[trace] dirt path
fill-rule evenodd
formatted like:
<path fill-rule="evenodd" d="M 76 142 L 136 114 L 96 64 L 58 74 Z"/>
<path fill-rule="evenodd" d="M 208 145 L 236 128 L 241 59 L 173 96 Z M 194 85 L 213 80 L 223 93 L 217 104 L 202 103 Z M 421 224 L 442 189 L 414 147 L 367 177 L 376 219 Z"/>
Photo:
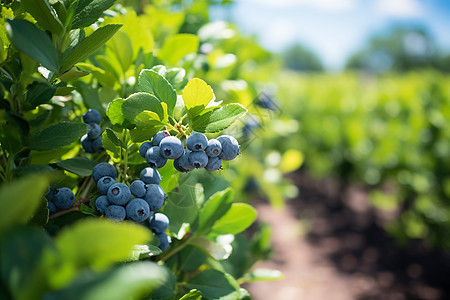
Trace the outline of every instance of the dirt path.
<path fill-rule="evenodd" d="M 254 300 L 278 299 L 285 300 L 319 300 L 384 299 L 388 300 L 419 299 L 427 300 L 450 299 L 450 255 L 434 252 L 428 249 L 419 241 L 413 241 L 406 249 L 397 248 L 394 242 L 384 231 L 381 226 L 387 216 L 383 213 L 375 210 L 368 204 L 367 192 L 360 188 L 352 187 L 343 189 L 334 180 L 316 181 L 302 173 L 296 173 L 294 179 L 301 191 L 298 198 L 288 202 L 285 208 L 275 212 L 268 203 L 255 203 L 259 213 L 259 220 L 269 223 L 272 229 L 272 241 L 275 253 L 272 259 L 256 266 L 281 270 L 285 277 L 282 281 L 252 283 L 246 287 L 250 292 Z"/>

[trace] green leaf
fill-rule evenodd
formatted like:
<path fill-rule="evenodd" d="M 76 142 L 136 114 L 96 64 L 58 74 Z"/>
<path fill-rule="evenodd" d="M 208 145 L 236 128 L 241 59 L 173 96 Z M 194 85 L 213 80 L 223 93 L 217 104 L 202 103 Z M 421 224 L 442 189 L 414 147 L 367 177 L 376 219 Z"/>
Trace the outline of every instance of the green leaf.
<path fill-rule="evenodd" d="M 196 238 L 190 240 L 190 244 L 216 260 L 222 260 L 226 259 L 230 256 L 232 249 L 232 247 L 226 247 L 222 244 L 216 243 L 206 238 L 200 237 L 194 237 Z"/>
<path fill-rule="evenodd" d="M 61 75 L 59 77 L 62 81 L 67 82 L 75 80 L 82 77 L 86 76 L 90 74 L 90 72 L 83 70 L 75 66 L 65 72 Z"/>
<path fill-rule="evenodd" d="M 87 108 L 90 108 L 98 110 L 101 114 L 103 117 L 105 114 L 105 110 L 103 106 L 100 101 L 98 93 L 98 88 L 90 84 L 84 82 L 80 80 L 76 80 L 78 81 L 73 82 L 73 84 L 76 88 L 76 89 L 81 95 L 83 99 L 83 102 Z"/>
<path fill-rule="evenodd" d="M 279 271 L 278 270 L 270 269 L 259 268 L 257 269 L 256 269 L 252 272 L 245 275 L 242 279 L 242 281 L 246 283 L 248 282 L 267 281 L 280 280 L 283 278 L 283 274 Z"/>
<path fill-rule="evenodd" d="M 102 144 L 104 149 L 109 151 L 113 153 L 109 154 L 115 157 L 119 157 L 120 153 L 120 146 L 115 144 L 118 143 L 113 141 L 112 141 L 110 137 L 112 135 L 108 135 L 107 131 L 105 130 L 102 134 Z"/>
<path fill-rule="evenodd" d="M 4 231 L 7 228 L 17 224 L 23 224 L 29 221 L 43 200 L 43 196 L 47 190 L 49 183 L 48 177 L 41 174 L 39 175 L 34 175 L 25 177 L 7 184 L 3 184 L 0 188 L 0 232 Z"/>
<path fill-rule="evenodd" d="M 212 133 L 219 132 L 227 128 L 232 124 L 238 119 L 244 116 L 247 112 L 246 108 L 240 104 L 232 103 L 219 108 L 216 108 L 203 114 L 199 115 L 193 119 L 192 124 L 192 129 L 198 132 L 208 133 Z"/>
<path fill-rule="evenodd" d="M 192 34 L 176 34 L 167 38 L 162 48 L 158 54 L 158 58 L 173 65 L 174 65 L 183 57 L 188 54 L 197 52 L 199 44 L 199 40 L 197 36 Z"/>
<path fill-rule="evenodd" d="M 199 214 L 198 223 L 197 234 L 205 234 L 209 232 L 216 221 L 226 214 L 226 213 L 230 208 L 232 204 L 234 197 L 233 191 L 229 188 L 225 189 L 225 190 L 217 192 L 210 197 L 205 203 L 201 209 Z"/>
<path fill-rule="evenodd" d="M 46 33 L 39 29 L 33 24 L 24 20 L 15 19 L 13 20 L 5 20 L 5 24 L 8 36 L 11 42 L 15 47 L 40 63 L 46 68 L 54 72 L 58 71 L 59 67 L 57 51 L 54 47 L 50 38 Z"/>
<path fill-rule="evenodd" d="M 220 235 L 223 234 L 236 234 L 241 232 L 249 227 L 255 220 L 257 216 L 257 211 L 251 206 L 247 204 L 243 203 L 233 203 L 228 211 L 219 219 L 215 222 L 212 228 L 212 233 Z"/>
<path fill-rule="evenodd" d="M 139 86 L 142 91 L 155 94 L 159 100 L 167 104 L 168 108 L 168 112 L 171 116 L 173 114 L 173 110 L 176 104 L 177 99 L 177 95 L 175 90 L 172 86 L 163 76 L 152 70 L 145 69 L 140 72 L 139 78 Z"/>
<path fill-rule="evenodd" d="M 231 275 L 215 270 L 211 269 L 199 273 L 188 281 L 187 284 L 188 288 L 192 289 L 196 289 L 201 291 L 203 297 L 208 300 L 211 299 L 239 299 L 240 289 L 239 285 L 236 281 Z"/>
<path fill-rule="evenodd" d="M 90 176 L 92 173 L 93 168 L 94 168 L 97 163 L 94 161 L 82 158 L 71 158 L 73 159 L 69 159 L 56 162 L 56 166 L 57 165 L 62 168 L 75 174 L 82 176 Z"/>
<path fill-rule="evenodd" d="M 138 125 L 140 126 L 136 126 L 136 128 L 130 131 L 130 135 L 133 142 L 143 142 L 147 140 L 150 140 L 156 133 L 160 131 L 163 127 L 162 125 Z"/>
<path fill-rule="evenodd" d="M 145 245 L 137 245 L 133 246 L 132 250 L 129 255 L 129 256 L 126 261 L 137 261 L 141 259 L 149 258 L 150 256 L 154 256 L 158 255 L 162 253 L 162 250 L 160 249 L 156 246 L 149 244 Z"/>
<path fill-rule="evenodd" d="M 125 101 L 125 100 L 120 98 L 114 100 L 108 105 L 107 112 L 106 112 L 109 119 L 111 123 L 117 125 L 121 125 L 124 121 L 124 117 L 122 111 L 122 106 Z"/>
<path fill-rule="evenodd" d="M 21 3 L 24 7 L 26 11 L 30 13 L 41 27 L 55 34 L 59 35 L 63 31 L 64 27 L 56 14 L 56 13 L 47 0 L 22 0 Z"/>
<path fill-rule="evenodd" d="M 87 124 L 82 123 L 78 122 L 62 122 L 51 126 L 44 129 L 33 136 L 30 148 L 37 151 L 44 151 L 56 149 L 71 144 L 77 140 L 83 135 L 87 133 Z"/>
<path fill-rule="evenodd" d="M 85 60 L 88 56 L 92 54 L 102 46 L 122 27 L 122 25 L 116 24 L 110 24 L 102 27 L 93 32 L 92 34 L 87 37 L 83 39 L 76 49 L 69 55 L 67 57 L 64 61 L 61 68 L 62 72 L 66 71 L 72 67 L 76 63 Z"/>
<path fill-rule="evenodd" d="M 45 83 L 36 83 L 30 87 L 26 95 L 25 100 L 25 109 L 34 109 L 37 105 L 48 103 L 54 95 L 56 91 L 56 87 Z"/>
<path fill-rule="evenodd" d="M 141 299 L 143 295 L 147 295 L 165 282 L 168 277 L 168 273 L 165 268 L 152 262 L 136 262 L 118 266 L 107 272 L 99 273 L 88 271 L 82 272 L 70 285 L 63 289 L 49 294 L 45 299 L 60 300 L 112 300 L 135 299 Z"/>
<path fill-rule="evenodd" d="M 188 113 L 190 120 L 192 120 L 199 114 L 203 111 L 210 101 L 214 100 L 214 94 L 212 88 L 207 83 L 202 80 L 198 78 L 192 78 L 187 84 L 183 92 L 183 97 L 184 103 Z"/>
<path fill-rule="evenodd" d="M 126 149 L 126 146 L 124 142 L 118 137 L 117 133 L 112 130 L 113 129 L 107 128 L 106 128 L 105 132 L 110 141 L 116 146 L 123 148 L 121 149 Z"/>
<path fill-rule="evenodd" d="M 57 246 L 65 260 L 69 261 L 78 267 L 89 266 L 95 268 L 102 268 L 116 262 L 123 261 L 128 257 L 133 246 L 139 244 L 144 244 L 151 240 L 152 233 L 145 227 L 129 222 L 115 222 L 104 219 L 84 219 L 69 227 L 67 227 L 61 231 L 55 240 Z"/>
<path fill-rule="evenodd" d="M 113 5 L 116 0 L 79 0 L 77 8 L 72 24 L 72 29 L 86 27 L 92 24 L 97 21 L 104 11 Z"/>
<path fill-rule="evenodd" d="M 121 66 L 123 72 L 125 73 L 128 69 L 132 63 L 133 59 L 133 47 L 130 39 L 128 35 L 124 31 L 120 30 L 107 42 L 107 46 L 111 47 L 112 52 L 116 57 Z"/>
<path fill-rule="evenodd" d="M 156 113 L 162 121 L 165 117 L 164 114 L 164 110 L 160 102 L 154 95 L 146 93 L 135 93 L 128 97 L 122 105 L 123 116 L 132 123 L 136 125 L 136 117 L 142 112 L 146 110 Z"/>
<path fill-rule="evenodd" d="M 200 300 L 202 299 L 202 295 L 201 292 L 195 289 L 194 289 L 190 291 L 182 297 L 181 296 L 180 300 Z"/>
<path fill-rule="evenodd" d="M 175 90 L 180 90 L 184 88 L 188 81 L 187 80 L 185 76 L 186 76 L 186 71 L 182 68 L 170 68 L 172 69 L 167 69 L 164 74 L 162 74 Z"/>
<path fill-rule="evenodd" d="M 97 79 L 102 86 L 113 87 L 115 83 L 116 79 L 114 75 L 100 68 L 88 63 L 84 63 L 80 62 L 81 63 L 77 63 L 77 67 L 78 67 L 84 70 L 91 72 L 93 76 Z"/>

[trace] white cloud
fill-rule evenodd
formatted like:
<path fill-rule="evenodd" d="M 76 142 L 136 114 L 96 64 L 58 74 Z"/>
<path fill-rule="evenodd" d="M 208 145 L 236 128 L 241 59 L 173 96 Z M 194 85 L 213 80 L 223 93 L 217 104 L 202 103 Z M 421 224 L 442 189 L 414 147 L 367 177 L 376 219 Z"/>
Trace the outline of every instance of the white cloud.
<path fill-rule="evenodd" d="M 256 5 L 262 5 L 267 7 L 278 8 L 292 8 L 307 7 L 323 11 L 338 12 L 350 11 L 356 8 L 358 4 L 358 0 L 248 0 Z"/>
<path fill-rule="evenodd" d="M 416 17 L 421 15 L 423 9 L 420 4 L 417 0 L 376 0 L 375 4 L 375 8 L 377 12 L 383 15 L 390 16 L 390 17 L 407 18 Z"/>

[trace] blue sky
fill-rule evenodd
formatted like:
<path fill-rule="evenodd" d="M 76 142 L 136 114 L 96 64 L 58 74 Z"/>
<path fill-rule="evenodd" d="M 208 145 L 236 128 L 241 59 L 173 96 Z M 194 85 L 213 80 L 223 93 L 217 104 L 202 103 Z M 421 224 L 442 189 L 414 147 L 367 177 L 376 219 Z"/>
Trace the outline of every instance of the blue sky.
<path fill-rule="evenodd" d="M 371 34 L 383 31 L 393 25 L 398 24 L 409 26 L 418 25 L 427 30 L 433 36 L 440 47 L 450 53 L 450 0 L 236 0 L 229 12 L 232 21 L 239 26 L 242 32 L 246 34 L 256 34 L 262 45 L 267 49 L 274 51 L 279 51 L 298 40 L 317 53 L 328 68 L 335 69 L 341 68 L 349 55 L 362 47 Z M 225 15 L 220 11 L 213 11 L 212 16 L 219 19 Z"/>

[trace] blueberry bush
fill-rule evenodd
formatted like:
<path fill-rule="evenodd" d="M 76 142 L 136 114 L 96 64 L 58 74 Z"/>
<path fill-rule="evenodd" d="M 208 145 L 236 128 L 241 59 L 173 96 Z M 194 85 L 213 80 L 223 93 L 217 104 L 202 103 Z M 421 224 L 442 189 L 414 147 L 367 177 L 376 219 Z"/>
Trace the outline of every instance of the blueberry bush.
<path fill-rule="evenodd" d="M 251 239 L 242 233 L 256 220 L 256 210 L 245 201 L 237 202 L 244 187 L 235 184 L 237 174 L 247 167 L 240 155 L 246 155 L 236 131 L 251 106 L 247 100 L 257 94 L 259 78 L 245 78 L 236 59 L 214 47 L 224 47 L 231 31 L 220 24 L 208 24 L 206 1 L 174 10 L 174 5 L 165 3 L 140 7 L 139 14 L 111 0 L 2 0 L 0 26 L 0 180 L 0 299 L 251 299 L 250 295 L 241 285 L 249 281 L 279 279 L 279 271 L 252 268 L 257 261 L 270 255 L 270 230 L 265 226 L 255 227 Z M 228 85 L 242 84 L 248 82 L 249 89 L 223 89 Z M 258 104 L 266 110 L 272 109 L 267 101 Z M 222 32 L 222 37 L 214 34 L 213 28 Z M 236 99 L 236 103 L 217 99 Z"/>

